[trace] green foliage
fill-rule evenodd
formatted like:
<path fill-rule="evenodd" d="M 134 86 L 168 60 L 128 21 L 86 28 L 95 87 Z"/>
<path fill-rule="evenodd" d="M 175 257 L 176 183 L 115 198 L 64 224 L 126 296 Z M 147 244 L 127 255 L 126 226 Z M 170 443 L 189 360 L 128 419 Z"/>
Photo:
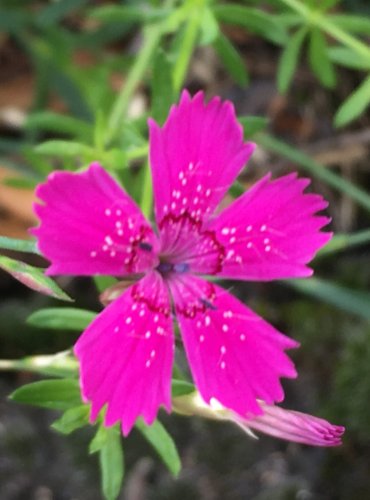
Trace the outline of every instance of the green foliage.
<path fill-rule="evenodd" d="M 78 308 L 47 308 L 36 311 L 30 315 L 27 319 L 28 324 L 42 328 L 60 330 L 65 330 L 82 331 L 93 321 L 96 316 L 96 313 Z"/>
<path fill-rule="evenodd" d="M 220 59 L 228 72 L 235 82 L 241 86 L 247 85 L 249 79 L 246 67 L 246 63 L 242 59 L 238 52 L 228 38 L 224 36 L 220 31 L 217 37 L 213 42 L 213 46 Z"/>
<path fill-rule="evenodd" d="M 12 275 L 16 279 L 28 287 L 40 293 L 51 296 L 60 300 L 73 301 L 70 297 L 58 287 L 58 285 L 50 278 L 44 275 L 43 270 L 32 266 L 23 262 L 12 259 L 4 256 L 0 256 L 0 268 Z"/>
<path fill-rule="evenodd" d="M 292 36 L 290 41 L 283 50 L 280 58 L 277 76 L 278 80 L 277 81 L 279 92 L 285 93 L 288 89 L 295 73 L 299 58 L 302 45 L 307 32 L 306 27 L 302 27 Z"/>
<path fill-rule="evenodd" d="M 89 414 L 90 410 L 88 405 L 81 405 L 71 408 L 67 409 L 60 418 L 53 422 L 51 426 L 53 429 L 65 435 L 69 434 L 75 430 L 84 426 L 88 424 L 89 420 Z"/>
<path fill-rule="evenodd" d="M 161 423 L 157 419 L 149 426 L 139 419 L 136 423 L 136 427 L 143 435 L 157 452 L 160 457 L 171 473 L 176 476 L 179 474 L 181 467 L 181 461 L 174 442 L 172 438 Z"/>
<path fill-rule="evenodd" d="M 81 405 L 81 400 L 79 384 L 77 380 L 71 379 L 54 379 L 50 380 L 45 380 L 28 384 L 19 388 L 10 395 L 9 398 L 19 403 L 27 404 L 47 408 L 58 410 L 66 410 Z"/>
<path fill-rule="evenodd" d="M 23 240 L 0 236 L 0 248 L 8 250 L 12 250 L 20 252 L 32 253 L 37 254 L 39 253 L 35 241 L 27 240 Z"/>
<path fill-rule="evenodd" d="M 318 278 L 313 278 L 305 280 L 293 280 L 285 281 L 285 283 L 306 294 L 314 297 L 319 300 L 324 301 L 346 312 L 357 315 L 367 320 L 370 320 L 370 293 L 355 290 L 351 290 L 335 283 L 331 283 Z"/>
<path fill-rule="evenodd" d="M 99 453 L 99 459 L 101 475 L 102 492 L 106 500 L 114 500 L 118 497 L 124 476 L 124 458 L 120 432 L 118 426 L 108 427 L 101 425 L 98 430 L 90 445 L 89 453 Z"/>
<path fill-rule="evenodd" d="M 338 108 L 334 122 L 337 127 L 347 125 L 364 113 L 370 104 L 370 50 L 366 42 L 370 29 L 370 20 L 364 16 L 348 14 L 339 0 L 275 0 L 235 3 L 222 0 L 198 0 L 151 2 L 118 2 L 96 7 L 86 0 L 66 0 L 57 2 L 5 2 L 0 8 L 0 30 L 10 34 L 15 43 L 24 49 L 35 76 L 35 96 L 24 127 L 16 137 L 0 137 L 0 156 L 9 155 L 8 165 L 21 171 L 25 177 L 11 177 L 3 183 L 20 187 L 29 187 L 42 180 L 55 166 L 73 171 L 85 167 L 90 161 L 99 161 L 121 181 L 149 218 L 152 210 L 152 192 L 150 170 L 147 162 L 148 148 L 146 121 L 149 115 L 162 124 L 185 84 L 195 50 L 200 46 L 211 46 L 229 76 L 237 84 L 245 88 L 251 78 L 235 38 L 230 39 L 225 27 L 235 26 L 272 44 L 278 60 L 276 76 L 279 93 L 287 93 L 302 61 L 306 58 L 318 86 L 333 90 L 339 82 L 339 65 L 357 72 L 362 81 Z M 15 360 L 0 360 L 0 369 L 23 371 L 61 378 L 36 382 L 17 389 L 10 397 L 13 401 L 64 411 L 51 427 L 65 435 L 89 424 L 89 406 L 82 404 L 78 380 L 78 364 L 70 351 L 54 355 L 30 356 Z M 328 281 L 318 278 L 287 283 L 302 297 L 286 321 L 297 322 L 295 326 L 312 350 L 336 312 L 348 321 L 348 325 L 366 324 L 369 319 L 369 295 L 357 284 L 334 278 Z M 334 338 L 340 360 L 334 374 L 337 397 L 329 404 L 365 436 L 368 419 L 369 365 L 368 334 L 358 326 L 355 333 Z M 362 186 L 350 182 L 339 173 L 324 167 L 306 154 L 265 132 L 269 121 L 260 115 L 240 118 L 246 138 L 255 140 L 260 146 L 352 200 L 357 206 L 370 211 L 370 196 Z M 108 500 L 118 498 L 124 475 L 124 458 L 119 425 L 107 429 L 99 416 L 97 432 L 90 445 L 90 453 L 99 453 L 103 495 Z M 46 307 L 31 314 L 27 320 L 30 325 L 51 330 L 83 331 L 96 315 L 92 311 L 70 307 Z M 0 267 L 34 290 L 62 300 L 71 300 L 42 270 L 5 256 L 0 256 Z M 174 441 L 158 419 L 149 427 L 139 419 L 135 427 L 153 447 L 172 474 L 177 475 L 182 465 Z M 362 230 L 357 233 L 337 235 L 317 258 L 326 257 L 325 265 L 334 253 L 369 243 L 369 230 Z M 19 240 L 0 236 L 0 249 L 39 254 L 34 241 Z M 133 117 L 131 107 L 138 87 L 148 94 L 149 109 L 138 117 Z M 196 387 L 176 373 L 172 383 L 172 397 L 191 394 Z M 141 40 L 136 54 L 126 50 L 111 50 L 111 42 L 123 43 L 127 40 Z M 94 280 L 100 293 L 117 282 L 114 277 L 96 276 Z M 56 96 L 63 109 L 61 113 L 47 109 L 50 96 Z M 73 58 L 82 52 L 92 58 L 92 64 L 78 65 Z M 112 91 L 111 75 L 123 75 L 121 89 Z M 240 196 L 245 186 L 237 180 L 231 188 L 231 196 Z M 75 16 L 82 17 L 87 27 L 81 30 L 74 25 Z M 326 348 L 334 341 L 326 332 L 323 341 Z"/>

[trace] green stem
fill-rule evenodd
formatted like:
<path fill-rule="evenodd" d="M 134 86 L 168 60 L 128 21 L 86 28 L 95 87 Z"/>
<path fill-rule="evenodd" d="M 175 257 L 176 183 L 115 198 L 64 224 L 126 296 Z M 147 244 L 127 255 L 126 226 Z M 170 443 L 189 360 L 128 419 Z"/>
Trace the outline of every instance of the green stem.
<path fill-rule="evenodd" d="M 131 69 L 115 102 L 108 120 L 108 126 L 105 140 L 106 144 L 112 140 L 118 132 L 120 123 L 126 116 L 131 98 L 148 67 L 162 35 L 162 23 L 158 23 L 150 26 L 144 30 L 144 43 L 142 48 L 138 55 L 134 64 Z"/>
<path fill-rule="evenodd" d="M 194 8 L 189 15 L 189 20 L 186 27 L 183 41 L 181 47 L 174 69 L 173 80 L 175 93 L 179 92 L 183 84 L 197 39 L 201 17 L 199 10 Z"/>
<path fill-rule="evenodd" d="M 299 165 L 313 176 L 319 179 L 357 201 L 358 204 L 370 211 L 370 196 L 364 191 L 355 185 L 329 170 L 329 169 L 311 159 L 309 156 L 299 151 L 285 143 L 267 134 L 260 133 L 256 138 L 256 142 L 264 148 L 278 154 Z"/>
<path fill-rule="evenodd" d="M 289 7 L 306 19 L 309 24 L 319 27 L 328 34 L 348 47 L 349 47 L 366 58 L 370 58 L 370 49 L 367 45 L 343 30 L 330 20 L 330 16 L 325 14 L 323 15 L 317 11 L 313 11 L 307 7 L 298 0 L 281 0 Z"/>

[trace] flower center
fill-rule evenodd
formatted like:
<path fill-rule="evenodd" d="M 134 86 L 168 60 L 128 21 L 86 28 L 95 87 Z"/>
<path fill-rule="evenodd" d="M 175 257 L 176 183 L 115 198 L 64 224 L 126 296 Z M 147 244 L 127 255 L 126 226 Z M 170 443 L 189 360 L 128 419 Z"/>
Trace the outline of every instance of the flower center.
<path fill-rule="evenodd" d="M 160 262 L 156 269 L 162 276 L 168 276 L 169 274 L 176 273 L 184 273 L 188 272 L 190 267 L 189 264 L 185 263 L 173 263 L 165 261 L 160 261 Z"/>

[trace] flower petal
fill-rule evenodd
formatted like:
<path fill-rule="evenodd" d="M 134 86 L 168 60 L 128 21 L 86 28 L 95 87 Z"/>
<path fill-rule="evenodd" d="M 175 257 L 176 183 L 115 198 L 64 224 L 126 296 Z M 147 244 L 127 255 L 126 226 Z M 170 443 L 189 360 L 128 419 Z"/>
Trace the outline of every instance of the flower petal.
<path fill-rule="evenodd" d="M 150 134 L 150 160 L 153 178 L 155 201 L 155 216 L 163 234 L 170 224 L 164 222 L 166 217 L 176 218 L 186 213 L 194 219 L 200 221 L 207 218 L 218 204 L 254 150 L 254 144 L 243 142 L 242 126 L 237 122 L 233 105 L 229 102 L 222 103 L 218 97 L 213 98 L 208 104 L 204 103 L 202 91 L 193 98 L 184 90 L 179 105 L 171 107 L 170 115 L 162 129 L 153 120 L 149 120 Z M 162 244 L 162 249 L 165 253 L 168 247 Z"/>
<path fill-rule="evenodd" d="M 319 230 L 331 220 L 326 217 L 314 215 L 327 206 L 327 202 L 319 195 L 302 193 L 309 183 L 309 179 L 298 179 L 294 173 L 271 181 L 269 175 L 265 177 L 223 211 L 220 215 L 208 224 L 205 229 L 214 236 L 220 247 L 224 248 L 224 259 L 221 271 L 216 274 L 220 276 L 235 279 L 264 280 L 309 276 L 313 273 L 306 265 L 320 248 L 331 238 L 331 233 L 323 233 Z M 201 259 L 196 259 L 200 251 L 194 245 L 190 269 L 194 272 L 201 272 Z"/>
<path fill-rule="evenodd" d="M 323 419 L 296 411 L 288 410 L 276 406 L 272 406 L 261 403 L 263 414 L 248 420 L 242 420 L 238 417 L 235 418 L 236 423 L 244 429 L 252 429 L 276 437 L 287 440 L 314 446 L 338 446 L 342 444 L 341 437 L 346 429 L 341 426 L 334 425 Z"/>
<path fill-rule="evenodd" d="M 116 275 L 120 276 L 144 271 L 153 265 L 157 258 L 156 253 L 158 246 L 157 239 L 152 229 L 136 205 L 111 176 L 99 165 L 95 163 L 82 173 L 58 172 L 51 174 L 46 182 L 37 188 L 37 195 L 45 204 L 35 204 L 35 211 L 41 222 L 40 226 L 30 231 L 38 238 L 38 245 L 43 255 L 51 261 L 47 275 L 64 274 L 92 275 L 97 274 Z"/>
<path fill-rule="evenodd" d="M 261 399 L 270 404 L 282 400 L 284 396 L 279 377 L 296 377 L 295 367 L 283 350 L 299 346 L 296 342 L 281 334 L 226 291 L 212 283 L 184 274 L 170 279 L 169 284 L 174 300 L 177 316 L 194 380 L 203 399 L 208 403 L 214 398 L 225 407 L 245 417 L 249 414 L 262 414 L 258 400 Z"/>
<path fill-rule="evenodd" d="M 159 406 L 163 404 L 169 412 L 171 407 L 171 373 L 173 361 L 174 340 L 168 293 L 161 277 L 158 273 L 152 272 L 136 284 L 129 288 L 126 292 L 107 307 L 91 324 L 77 341 L 74 350 L 80 361 L 80 379 L 84 400 L 92 402 L 91 420 L 94 421 L 102 407 L 107 404 L 105 423 L 108 427 L 121 419 L 123 433 L 127 436 L 137 417 L 142 416 L 145 422 L 150 425 L 156 417 Z"/>

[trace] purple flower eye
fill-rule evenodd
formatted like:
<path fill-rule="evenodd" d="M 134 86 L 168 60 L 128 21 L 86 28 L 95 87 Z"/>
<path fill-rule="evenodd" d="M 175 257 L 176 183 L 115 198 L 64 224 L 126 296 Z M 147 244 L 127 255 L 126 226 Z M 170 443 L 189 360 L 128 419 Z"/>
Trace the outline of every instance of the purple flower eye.
<path fill-rule="evenodd" d="M 158 237 L 134 202 L 107 172 L 98 164 L 92 164 L 84 173 L 57 172 L 38 188 L 37 195 L 43 204 L 37 204 L 35 209 L 41 224 L 34 231 L 41 251 L 51 262 L 48 274 L 110 275 L 121 277 L 143 276 L 139 281 L 120 289 L 118 295 L 88 327 L 75 345 L 75 352 L 80 361 L 82 394 L 85 400 L 92 403 L 91 420 L 95 419 L 103 406 L 108 405 L 104 420 L 107 426 L 121 420 L 123 433 L 127 434 L 140 415 L 148 425 L 153 422 L 161 405 L 171 410 L 171 379 L 174 345 L 172 315 L 176 315 L 195 384 L 206 404 L 213 398 L 241 417 L 263 415 L 265 406 L 283 400 L 280 377 L 296 377 L 295 367 L 284 351 L 299 346 L 263 320 L 224 289 L 204 279 L 199 275 L 214 275 L 221 278 L 264 280 L 309 276 L 312 272 L 306 265 L 332 235 L 319 231 L 330 219 L 314 215 L 328 205 L 320 195 L 303 193 L 309 181 L 292 174 L 271 181 L 269 174 L 216 216 L 214 211 L 253 152 L 255 144 L 245 142 L 232 105 L 216 97 L 206 104 L 201 92 L 192 97 L 184 90 L 179 104 L 173 107 L 162 129 L 150 119 L 150 158 L 154 190 L 154 212 L 159 233 Z"/>

